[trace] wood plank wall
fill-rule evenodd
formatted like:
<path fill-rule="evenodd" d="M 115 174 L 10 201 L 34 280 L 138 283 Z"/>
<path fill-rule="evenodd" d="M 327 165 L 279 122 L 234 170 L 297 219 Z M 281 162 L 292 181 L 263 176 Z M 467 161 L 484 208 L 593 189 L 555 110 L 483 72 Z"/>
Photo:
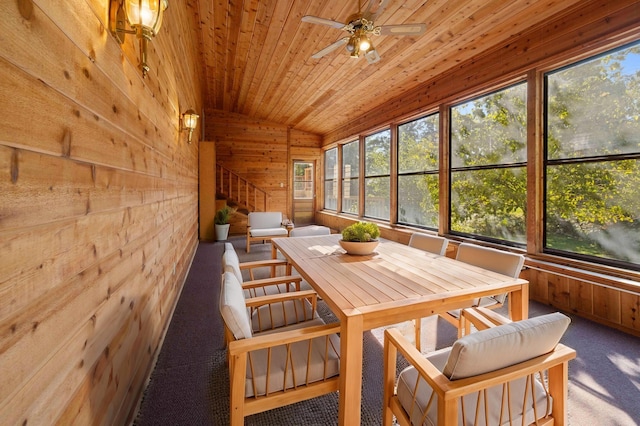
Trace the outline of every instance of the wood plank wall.
<path fill-rule="evenodd" d="M 172 0 L 159 35 L 149 44 L 150 75 L 144 80 L 138 67 L 139 45 L 132 36 L 121 47 L 108 31 L 109 0 L 81 0 L 77 1 L 13 0 L 0 3 L 0 208 L 0 424 L 127 424 L 132 418 L 194 254 L 198 235 L 198 127 L 192 144 L 187 144 L 184 133 L 179 132 L 179 115 L 189 108 L 202 110 L 197 14 L 186 0 Z"/>
<path fill-rule="evenodd" d="M 228 113 L 218 110 L 206 110 L 207 119 L 205 131 L 208 140 L 215 140 L 215 149 L 217 162 L 245 178 L 269 194 L 268 211 L 280 211 L 287 217 L 291 217 L 290 187 L 292 180 L 291 163 L 293 159 L 321 159 L 321 136 L 306 132 L 290 129 L 284 125 L 255 119 L 239 114 Z"/>

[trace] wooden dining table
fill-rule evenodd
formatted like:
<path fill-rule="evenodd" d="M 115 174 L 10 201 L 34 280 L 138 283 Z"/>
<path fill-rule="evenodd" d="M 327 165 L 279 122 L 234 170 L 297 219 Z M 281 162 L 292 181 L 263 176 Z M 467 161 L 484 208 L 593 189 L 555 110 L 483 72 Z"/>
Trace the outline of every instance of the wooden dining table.
<path fill-rule="evenodd" d="M 363 338 L 364 332 L 371 329 L 429 316 L 469 305 L 471 299 L 509 292 L 509 313 L 513 321 L 528 318 L 528 281 L 499 274 L 443 256 L 433 254 L 395 242 L 381 239 L 373 254 L 360 256 L 347 254 L 339 245 L 340 233 L 335 235 L 289 238 L 277 238 L 272 240 L 272 256 L 277 257 L 279 251 L 298 272 L 315 290 L 341 322 L 340 349 L 339 425 L 360 425 L 362 372 Z"/>

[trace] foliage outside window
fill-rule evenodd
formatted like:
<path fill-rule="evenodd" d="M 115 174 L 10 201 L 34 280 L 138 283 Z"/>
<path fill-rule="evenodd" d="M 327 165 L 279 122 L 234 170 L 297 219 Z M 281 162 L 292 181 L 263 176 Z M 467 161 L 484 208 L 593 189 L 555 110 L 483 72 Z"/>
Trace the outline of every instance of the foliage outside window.
<path fill-rule="evenodd" d="M 335 210 L 337 209 L 337 198 L 338 194 L 337 187 L 338 184 L 337 179 L 338 172 L 337 157 L 337 148 L 333 148 L 325 151 L 324 172 L 324 209 Z"/>
<path fill-rule="evenodd" d="M 546 148 L 545 249 L 551 252 L 559 252 L 580 257 L 604 259 L 613 262 L 640 264 L 640 42 L 635 44 L 547 74 L 546 79 Z"/>
<path fill-rule="evenodd" d="M 359 184 L 359 141 L 353 141 L 342 146 L 342 212 L 354 214 L 358 214 Z"/>
<path fill-rule="evenodd" d="M 364 140 L 365 170 L 365 216 L 382 219 L 390 219 L 390 141 L 391 137 L 390 130 L 384 130 L 373 135 L 367 136 Z"/>
<path fill-rule="evenodd" d="M 461 234 L 478 236 L 480 238 L 526 244 L 526 143 L 527 139 L 526 96 L 526 83 L 522 83 L 451 108 L 451 200 L 450 211 L 452 232 Z"/>
<path fill-rule="evenodd" d="M 398 126 L 398 222 L 406 224 L 438 229 L 439 195 L 439 114 L 436 113 Z"/>

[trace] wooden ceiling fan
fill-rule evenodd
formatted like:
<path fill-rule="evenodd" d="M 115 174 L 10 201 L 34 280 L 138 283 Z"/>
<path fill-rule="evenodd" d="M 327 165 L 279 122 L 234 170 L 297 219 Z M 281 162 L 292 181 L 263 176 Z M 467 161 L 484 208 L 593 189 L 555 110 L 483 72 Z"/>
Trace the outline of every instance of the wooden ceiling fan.
<path fill-rule="evenodd" d="M 361 8 L 361 1 L 359 0 L 358 13 L 351 15 L 347 20 L 347 24 L 328 19 L 309 15 L 303 17 L 301 21 L 316 24 L 325 25 L 346 31 L 349 35 L 340 39 L 312 55 L 312 58 L 318 59 L 344 45 L 352 58 L 358 58 L 361 52 L 370 64 L 380 61 L 380 57 L 371 40 L 371 35 L 422 35 L 426 30 L 426 24 L 422 23 L 414 24 L 404 24 L 376 26 L 375 19 L 382 14 L 390 0 L 370 0 L 365 12 Z M 372 13 L 372 7 L 378 2 L 377 8 Z"/>

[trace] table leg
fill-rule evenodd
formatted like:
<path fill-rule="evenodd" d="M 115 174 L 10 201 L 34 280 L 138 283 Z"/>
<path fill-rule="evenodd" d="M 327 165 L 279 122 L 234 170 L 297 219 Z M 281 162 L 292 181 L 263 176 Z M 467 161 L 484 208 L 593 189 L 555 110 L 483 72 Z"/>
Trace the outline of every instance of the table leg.
<path fill-rule="evenodd" d="M 272 243 L 271 245 L 272 259 L 277 259 L 277 255 L 278 251 L 275 245 Z M 276 268 L 275 266 L 271 266 L 271 277 L 275 277 L 276 275 Z"/>
<path fill-rule="evenodd" d="M 529 283 L 521 285 L 520 290 L 511 292 L 509 296 L 510 298 L 508 305 L 510 318 L 514 321 L 517 321 L 528 318 L 529 304 Z"/>
<path fill-rule="evenodd" d="M 340 375 L 339 398 L 339 425 L 347 426 L 354 425 L 360 425 L 362 373 L 363 365 L 363 320 L 361 315 L 355 315 L 342 320 L 340 340 Z"/>

